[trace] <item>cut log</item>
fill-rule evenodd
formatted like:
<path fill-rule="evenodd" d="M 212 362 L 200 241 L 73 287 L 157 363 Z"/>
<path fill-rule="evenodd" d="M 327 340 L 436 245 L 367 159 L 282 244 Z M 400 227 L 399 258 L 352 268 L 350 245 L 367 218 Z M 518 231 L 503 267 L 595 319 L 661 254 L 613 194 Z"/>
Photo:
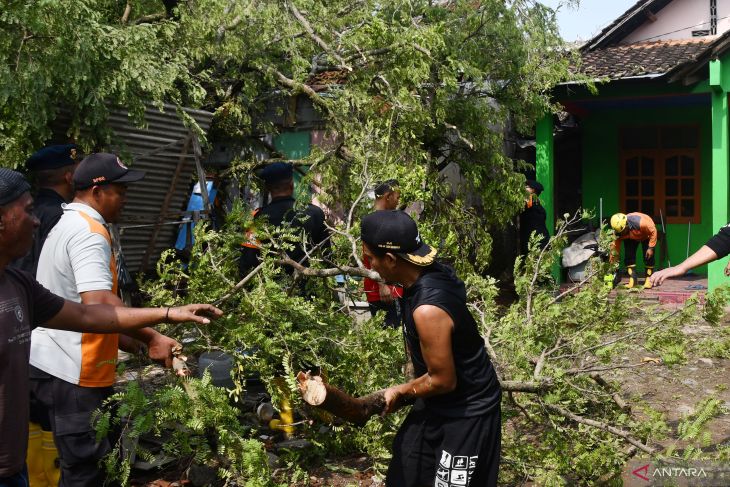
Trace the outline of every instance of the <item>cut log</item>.
<path fill-rule="evenodd" d="M 320 376 L 313 376 L 308 373 L 300 372 L 297 376 L 300 391 L 305 402 L 310 405 L 324 410 L 336 416 L 358 425 L 364 425 L 371 416 L 382 413 L 385 407 L 384 389 L 359 398 L 356 398 L 323 381 Z"/>

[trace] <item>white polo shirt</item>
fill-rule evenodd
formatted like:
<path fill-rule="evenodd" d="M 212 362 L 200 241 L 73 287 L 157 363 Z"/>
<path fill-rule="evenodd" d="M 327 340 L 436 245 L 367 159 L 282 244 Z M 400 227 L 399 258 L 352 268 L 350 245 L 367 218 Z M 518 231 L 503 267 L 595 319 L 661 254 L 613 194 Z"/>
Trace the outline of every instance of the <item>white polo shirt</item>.
<path fill-rule="evenodd" d="M 84 292 L 105 290 L 117 293 L 116 263 L 112 253 L 110 236 L 102 216 L 90 206 L 80 203 L 62 205 L 64 212 L 63 216 L 49 234 L 43 246 L 38 264 L 37 280 L 52 292 L 70 301 L 81 302 L 80 294 Z M 118 334 L 97 334 L 66 331 L 38 327 L 32 331 L 30 364 L 54 376 L 71 383 L 86 387 L 104 387 L 114 384 L 118 343 Z"/>

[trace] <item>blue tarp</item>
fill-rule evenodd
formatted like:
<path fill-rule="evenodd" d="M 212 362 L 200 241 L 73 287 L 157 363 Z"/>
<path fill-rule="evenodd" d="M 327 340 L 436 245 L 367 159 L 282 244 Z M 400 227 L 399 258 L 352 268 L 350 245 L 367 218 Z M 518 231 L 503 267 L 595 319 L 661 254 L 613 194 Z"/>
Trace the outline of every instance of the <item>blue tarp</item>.
<path fill-rule="evenodd" d="M 202 211 L 204 207 L 203 199 L 201 193 L 200 183 L 196 183 L 194 187 L 187 206 L 187 211 Z M 187 230 L 189 226 L 192 230 L 195 224 L 192 221 L 192 216 L 185 219 L 191 221 L 191 223 L 181 223 L 175 248 L 182 251 L 186 246 L 187 236 Z M 217 190 L 213 185 L 213 181 L 207 181 L 206 186 L 211 204 L 215 199 Z M 194 236 L 191 236 L 191 243 L 194 243 Z"/>

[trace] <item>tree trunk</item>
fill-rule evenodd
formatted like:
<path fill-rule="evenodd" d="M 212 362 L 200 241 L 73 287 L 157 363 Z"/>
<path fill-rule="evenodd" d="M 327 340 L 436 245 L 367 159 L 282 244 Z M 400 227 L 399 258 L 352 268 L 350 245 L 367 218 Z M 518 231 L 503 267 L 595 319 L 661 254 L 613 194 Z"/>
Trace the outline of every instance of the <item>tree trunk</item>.
<path fill-rule="evenodd" d="M 336 416 L 358 425 L 364 425 L 370 417 L 383 411 L 385 407 L 384 389 L 362 397 L 356 398 L 324 382 L 321 377 L 300 372 L 297 376 L 300 391 L 305 402 L 312 406 L 320 408 Z"/>

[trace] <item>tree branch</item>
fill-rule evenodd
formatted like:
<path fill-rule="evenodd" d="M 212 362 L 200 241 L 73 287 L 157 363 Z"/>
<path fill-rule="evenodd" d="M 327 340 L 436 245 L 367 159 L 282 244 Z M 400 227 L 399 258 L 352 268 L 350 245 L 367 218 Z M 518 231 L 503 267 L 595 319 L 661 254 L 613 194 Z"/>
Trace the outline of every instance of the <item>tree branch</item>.
<path fill-rule="evenodd" d="M 529 381 L 529 382 L 505 380 L 500 381 L 500 385 L 503 391 L 508 392 L 540 393 L 547 391 L 553 385 L 552 381 L 546 380 L 535 382 Z"/>
<path fill-rule="evenodd" d="M 619 407 L 621 409 L 629 413 L 631 409 L 629 404 L 624 401 L 618 393 L 614 391 L 613 387 L 601 376 L 597 372 L 593 372 L 588 375 L 598 384 L 609 393 L 610 393 L 613 400 Z"/>
<path fill-rule="evenodd" d="M 217 30 L 216 37 L 216 43 L 219 44 L 221 43 L 227 30 L 230 30 L 236 27 L 242 20 L 242 16 L 238 15 L 227 25 L 221 23 Z M 223 12 L 223 17 L 226 17 L 231 11 L 235 5 L 235 0 L 230 2 L 226 7 Z"/>
<path fill-rule="evenodd" d="M 559 406 L 548 404 L 542 404 L 545 408 L 554 413 L 578 423 L 593 427 L 607 432 L 622 438 L 637 448 L 651 455 L 658 453 L 656 449 L 643 443 L 634 437 L 630 432 L 607 424 L 602 422 L 586 418 L 571 412 Z"/>
<path fill-rule="evenodd" d="M 331 57 L 339 62 L 340 64 L 339 68 L 344 69 L 348 71 L 352 71 L 352 68 L 348 66 L 344 59 L 338 54 L 322 39 L 317 35 L 309 22 L 301 13 L 292 2 L 287 2 L 289 9 L 297 20 L 307 33 L 309 37 Z"/>
<path fill-rule="evenodd" d="M 287 77 L 275 68 L 268 66 L 264 66 L 258 69 L 258 70 L 274 76 L 279 84 L 292 90 L 295 92 L 301 92 L 307 95 L 312 101 L 315 104 L 329 113 L 329 104 L 309 86 L 305 84 L 294 80 Z"/>
<path fill-rule="evenodd" d="M 234 295 L 254 277 L 264 266 L 264 262 L 261 262 L 258 266 L 254 268 L 251 272 L 242 279 L 225 295 L 216 301 L 214 305 L 219 306 L 224 303 L 228 300 Z"/>
<path fill-rule="evenodd" d="M 286 257 L 278 260 L 278 263 L 291 266 L 301 274 L 306 276 L 319 277 L 331 277 L 343 274 L 359 276 L 368 278 L 382 283 L 382 279 L 377 272 L 359 267 L 346 266 L 342 266 L 334 268 L 320 269 L 315 269 L 306 267 L 290 258 Z"/>
<path fill-rule="evenodd" d="M 127 1 L 125 9 L 121 18 L 120 21 L 122 24 L 126 24 L 127 22 L 132 9 L 130 1 Z"/>
<path fill-rule="evenodd" d="M 152 22 L 165 19 L 167 17 L 167 13 L 161 12 L 159 13 L 151 14 L 143 16 L 135 20 L 132 24 L 138 25 L 144 23 Z"/>

